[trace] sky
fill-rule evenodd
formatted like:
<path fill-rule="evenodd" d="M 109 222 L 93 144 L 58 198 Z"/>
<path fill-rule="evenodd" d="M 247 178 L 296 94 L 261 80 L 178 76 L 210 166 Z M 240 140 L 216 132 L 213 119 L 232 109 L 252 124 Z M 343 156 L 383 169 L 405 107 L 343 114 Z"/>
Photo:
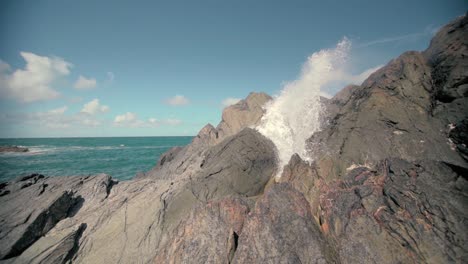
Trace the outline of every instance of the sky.
<path fill-rule="evenodd" d="M 323 91 L 325 95 L 331 96 L 348 83 L 359 84 L 372 72 L 407 50 L 424 50 L 438 28 L 466 12 L 468 5 L 465 0 L 325 1 L 176 1 L 100 1 L 90 0 L 72 1 L 66 0 L 42 1 L 2 0 L 0 6 L 0 137 L 57 137 L 158 136 L 195 135 L 207 123 L 217 125 L 221 118 L 222 109 L 254 91 L 277 95 L 286 84 L 299 77 L 302 67 L 310 55 L 323 49 L 331 48 L 346 37 L 351 43 L 347 74 L 340 83 Z"/>

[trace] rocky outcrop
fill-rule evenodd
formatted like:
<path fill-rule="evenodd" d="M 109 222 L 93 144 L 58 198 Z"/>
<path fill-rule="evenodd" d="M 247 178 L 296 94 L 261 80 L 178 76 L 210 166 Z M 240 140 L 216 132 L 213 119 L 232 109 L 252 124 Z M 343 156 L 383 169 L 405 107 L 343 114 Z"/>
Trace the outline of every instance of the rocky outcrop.
<path fill-rule="evenodd" d="M 29 150 L 28 148 L 15 146 L 0 146 L 0 153 L 3 152 L 28 152 Z"/>
<path fill-rule="evenodd" d="M 247 219 L 239 239 L 239 245 L 234 257 L 233 263 L 336 263 L 334 250 L 326 241 L 312 218 L 309 204 L 302 194 L 286 183 L 274 184 L 257 202 L 253 211 Z"/>
<path fill-rule="evenodd" d="M 468 53 L 466 40 L 463 36 L 467 34 L 467 20 L 465 15 L 443 28 L 436 36 L 427 50 L 423 52 L 407 52 L 373 74 L 360 86 L 351 86 L 330 100 L 330 109 L 329 124 L 320 132 L 313 135 L 309 140 L 309 148 L 315 150 L 313 154 L 318 160 L 318 169 L 322 176 L 331 179 L 345 175 L 348 169 L 360 165 L 373 167 L 382 159 L 396 157 L 411 161 L 425 158 L 466 167 L 467 162 L 454 147 L 449 135 L 450 129 L 460 125 L 468 116 L 468 98 L 462 90 L 467 75 L 466 66 Z M 452 95 L 440 95 L 448 93 Z"/>
<path fill-rule="evenodd" d="M 0 259 L 7 259 L 16 257 L 28 250 L 46 235 L 50 233 L 56 226 L 60 222 L 75 215 L 78 210 L 83 206 L 85 199 L 89 200 L 106 198 L 109 186 L 113 182 L 109 176 L 105 175 L 100 175 L 92 177 L 48 177 L 38 174 L 33 175 L 22 177 L 12 182 L 2 184 L 2 190 L 0 216 L 1 221 L 0 230 Z M 63 246 L 61 250 L 64 251 Z"/>
<path fill-rule="evenodd" d="M 242 198 L 225 198 L 223 199 L 209 202 L 205 205 L 195 209 L 179 225 L 170 236 L 170 240 L 162 250 L 156 257 L 154 263 L 231 263 L 239 243 L 238 239 L 242 231 L 244 224 L 244 220 L 249 211 L 249 202 Z"/>
<path fill-rule="evenodd" d="M 218 134 L 218 138 L 224 138 L 227 136 L 235 134 L 241 130 L 246 127 L 251 127 L 259 124 L 260 120 L 264 113 L 264 107 L 266 103 L 272 99 L 270 96 L 264 93 L 250 93 L 246 99 L 242 100 L 235 104 L 224 109 L 222 115 L 222 120 L 216 129 Z"/>
<path fill-rule="evenodd" d="M 323 130 L 313 135 L 307 142 L 315 158 L 313 163 L 304 162 L 298 154 L 293 155 L 277 181 L 272 180 L 277 173 L 277 155 L 273 143 L 250 127 L 258 124 L 269 96 L 253 93 L 245 100 L 226 109 L 219 127 L 205 126 L 189 146 L 173 148 L 161 156 L 155 168 L 129 181 L 117 182 L 107 175 L 60 177 L 46 177 L 37 173 L 0 184 L 0 260 L 6 263 L 367 263 L 464 263 L 468 258 L 467 243 L 468 203 L 468 167 L 466 158 L 468 101 L 465 90 L 467 75 L 466 15 L 442 28 L 425 52 L 407 52 L 370 76 L 361 86 L 349 86 L 329 100 L 322 99 L 327 111 Z"/>
<path fill-rule="evenodd" d="M 424 161 L 410 163 L 399 159 L 383 160 L 376 172 L 362 166 L 351 171 L 343 178 L 320 186 L 319 222 L 322 230 L 328 239 L 335 242 L 342 263 L 460 263 L 467 258 L 466 241 L 467 220 L 466 180 L 460 179 L 462 172 L 442 162 Z"/>
<path fill-rule="evenodd" d="M 224 109 L 222 120 L 216 128 L 209 124 L 202 128 L 194 138 L 191 144 L 183 148 L 174 148 L 163 154 L 158 162 L 158 165 L 148 172 L 139 174 L 136 178 L 172 178 L 176 175 L 183 177 L 190 177 L 199 170 L 199 165 L 202 161 L 201 157 L 205 155 L 209 148 L 223 141 L 228 137 L 239 133 L 242 129 L 257 126 L 264 112 L 263 108 L 272 97 L 264 93 L 250 93 L 247 98 L 240 101 L 236 104 L 230 106 Z"/>
<path fill-rule="evenodd" d="M 216 145 L 204 150 L 199 162 L 191 165 L 199 168 L 189 173 L 182 173 L 166 179 L 160 178 L 145 178 L 117 183 L 108 175 L 61 177 L 46 177 L 37 173 L 2 185 L 0 216 L 2 223 L 0 228 L 1 258 L 13 263 L 36 262 L 48 263 L 72 261 L 78 263 L 117 263 L 146 262 L 162 257 L 174 234 L 181 231 L 177 229 L 181 221 L 189 217 L 194 208 L 201 208 L 212 201 L 229 197 L 235 201 L 254 198 L 262 193 L 266 184 L 276 172 L 276 156 L 272 142 L 254 130 L 247 128 Z M 160 161 L 162 167 L 175 161 L 168 158 L 164 162 Z M 232 221 L 226 216 L 225 221 Z"/>

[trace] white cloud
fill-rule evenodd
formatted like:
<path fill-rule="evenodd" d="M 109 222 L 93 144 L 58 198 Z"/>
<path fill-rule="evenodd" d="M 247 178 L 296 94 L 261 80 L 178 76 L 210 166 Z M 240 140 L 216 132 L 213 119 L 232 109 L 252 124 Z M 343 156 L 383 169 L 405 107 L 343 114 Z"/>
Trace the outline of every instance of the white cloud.
<path fill-rule="evenodd" d="M 182 124 L 182 120 L 176 119 L 171 118 L 167 119 L 159 120 L 153 117 L 147 119 L 147 121 L 146 121 L 139 119 L 137 114 L 131 112 L 127 112 L 127 113 L 120 115 L 115 116 L 114 121 L 114 125 L 118 126 L 133 127 L 156 127 L 162 125 L 176 126 Z"/>
<path fill-rule="evenodd" d="M 122 115 L 117 115 L 114 120 L 115 123 L 120 123 L 118 124 L 125 123 L 131 123 L 137 120 L 137 115 L 131 112 L 128 112 Z"/>
<path fill-rule="evenodd" d="M 13 99 L 22 102 L 30 102 L 53 99 L 58 97 L 61 94 L 52 87 L 53 83 L 62 77 L 69 75 L 72 64 L 59 57 L 51 57 L 41 56 L 28 52 L 20 52 L 20 54 L 26 62 L 25 69 L 18 69 L 11 73 L 9 72 L 10 66 L 2 61 L 0 64 L 0 96 Z"/>
<path fill-rule="evenodd" d="M 93 99 L 93 100 L 85 104 L 84 105 L 81 111 L 82 113 L 86 113 L 92 115 L 94 115 L 98 113 L 103 113 L 109 111 L 110 108 L 106 105 L 102 105 L 99 103 L 99 99 Z"/>
<path fill-rule="evenodd" d="M 162 123 L 172 126 L 176 126 L 181 124 L 182 122 L 181 120 L 175 119 L 167 119 L 162 121 L 164 122 Z"/>
<path fill-rule="evenodd" d="M 83 98 L 78 96 L 74 96 L 76 97 L 72 97 L 68 98 L 68 100 L 69 102 L 74 104 L 79 103 L 83 101 Z"/>
<path fill-rule="evenodd" d="M 175 106 L 185 105 L 189 104 L 189 100 L 185 97 L 182 95 L 177 95 L 173 97 L 166 100 L 166 103 L 170 105 Z"/>
<path fill-rule="evenodd" d="M 87 118 L 83 119 L 81 123 L 86 126 L 95 127 L 99 126 L 100 124 L 101 126 L 101 122 L 95 119 L 94 119 Z"/>
<path fill-rule="evenodd" d="M 54 115 L 60 115 L 64 114 L 67 111 L 68 107 L 66 106 L 61 107 L 56 109 L 49 110 L 48 113 Z"/>
<path fill-rule="evenodd" d="M 97 82 L 96 79 L 92 78 L 87 78 L 81 75 L 80 75 L 76 82 L 75 81 L 74 87 L 75 89 L 82 90 L 92 89 L 96 87 L 97 86 Z"/>
<path fill-rule="evenodd" d="M 224 99 L 222 102 L 223 107 L 227 107 L 228 106 L 233 105 L 239 102 L 242 99 L 236 98 L 229 97 L 229 98 Z"/>

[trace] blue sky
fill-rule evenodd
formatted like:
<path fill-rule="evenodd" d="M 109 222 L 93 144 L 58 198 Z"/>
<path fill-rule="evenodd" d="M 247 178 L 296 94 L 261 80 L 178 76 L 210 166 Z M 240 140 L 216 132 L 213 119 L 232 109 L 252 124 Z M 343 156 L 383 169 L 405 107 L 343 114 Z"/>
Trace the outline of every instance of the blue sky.
<path fill-rule="evenodd" d="M 274 95 L 280 91 L 285 82 L 292 81 L 300 74 L 301 66 L 312 53 L 334 46 L 346 36 L 352 43 L 349 72 L 357 77 L 367 70 L 383 65 L 406 50 L 422 50 L 426 48 L 435 30 L 466 11 L 468 6 L 464 0 L 415 1 L 163 1 L 39 1 L 6 0 L 0 2 L 0 115 L 0 137 L 127 136 L 195 135 L 206 123 L 218 124 L 224 104 L 245 97 L 252 91 L 262 91 Z M 325 92 L 332 94 L 340 88 L 335 87 Z"/>

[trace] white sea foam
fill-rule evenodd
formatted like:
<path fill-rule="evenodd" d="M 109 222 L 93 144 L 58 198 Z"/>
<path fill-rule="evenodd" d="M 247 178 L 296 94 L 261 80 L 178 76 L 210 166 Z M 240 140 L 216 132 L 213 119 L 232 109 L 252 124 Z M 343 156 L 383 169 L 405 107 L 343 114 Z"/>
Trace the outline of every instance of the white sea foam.
<path fill-rule="evenodd" d="M 322 50 L 311 55 L 302 67 L 302 71 L 297 80 L 287 83 L 283 88 L 280 94 L 265 107 L 266 112 L 257 128 L 258 131 L 273 141 L 277 148 L 279 161 L 279 170 L 276 176 L 277 178 L 281 175 L 283 166 L 287 164 L 294 153 L 298 154 L 305 160 L 310 162 L 313 158 L 309 153 L 305 141 L 315 132 L 319 131 L 321 126 L 320 121 L 320 116 L 322 109 L 320 102 L 320 96 L 324 94 L 321 90 L 328 84 L 342 80 L 342 74 L 336 74 L 344 72 L 344 67 L 350 48 L 351 44 L 349 40 L 345 38 L 332 49 Z"/>

